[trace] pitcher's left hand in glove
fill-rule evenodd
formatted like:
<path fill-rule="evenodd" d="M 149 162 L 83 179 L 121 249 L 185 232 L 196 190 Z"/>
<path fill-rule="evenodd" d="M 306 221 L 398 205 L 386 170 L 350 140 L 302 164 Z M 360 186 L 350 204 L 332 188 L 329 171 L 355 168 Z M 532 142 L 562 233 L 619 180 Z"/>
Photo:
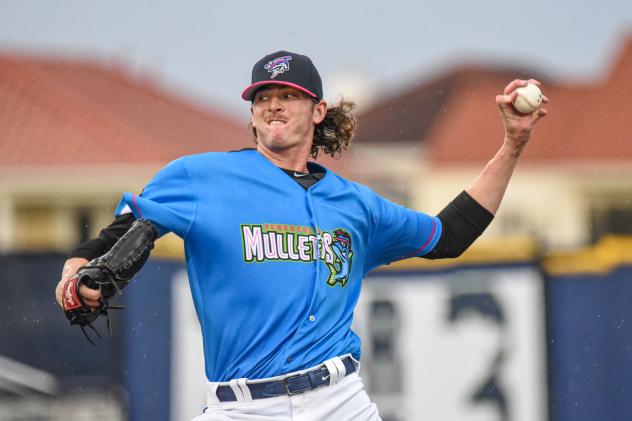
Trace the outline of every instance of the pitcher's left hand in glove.
<path fill-rule="evenodd" d="M 109 300 L 118 292 L 121 296 L 121 291 L 142 267 L 146 261 L 157 237 L 157 230 L 150 221 L 139 219 L 132 226 L 114 245 L 107 253 L 91 261 L 74 275 L 68 278 L 62 286 L 61 301 L 65 314 L 70 321 L 71 325 L 79 325 L 88 339 L 92 343 L 84 329 L 86 325 L 97 333 L 92 324 L 100 315 L 104 315 L 110 329 L 108 310 L 123 307 L 109 306 Z M 81 291 L 82 286 L 98 291 L 98 301 L 90 300 Z"/>
<path fill-rule="evenodd" d="M 86 266 L 82 268 L 74 275 L 69 278 L 63 286 L 62 297 L 63 308 L 66 316 L 69 320 L 71 325 L 79 325 L 82 329 L 86 326 L 95 329 L 90 325 L 101 315 L 105 316 L 108 326 L 110 330 L 108 309 L 121 307 L 114 307 L 109 305 L 109 300 L 114 296 L 115 292 L 120 291 L 130 281 L 122 279 L 116 279 L 114 275 L 104 265 L 99 262 L 99 258 L 92 261 Z M 99 303 L 97 307 L 91 306 L 80 293 L 80 287 L 83 285 L 94 290 L 98 290 L 100 294 Z M 92 342 L 89 337 L 88 341 Z"/>

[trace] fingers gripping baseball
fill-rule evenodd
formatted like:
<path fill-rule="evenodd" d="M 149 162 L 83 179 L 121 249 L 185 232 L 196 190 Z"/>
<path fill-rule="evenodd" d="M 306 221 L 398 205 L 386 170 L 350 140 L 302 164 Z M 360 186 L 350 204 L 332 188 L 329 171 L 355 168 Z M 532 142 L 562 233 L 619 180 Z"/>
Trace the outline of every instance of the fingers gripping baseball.
<path fill-rule="evenodd" d="M 525 87 L 530 83 L 538 87 L 542 86 L 541 82 L 534 79 L 525 80 L 517 79 L 509 83 L 505 88 L 502 95 L 496 95 L 496 102 L 500 110 L 501 115 L 505 132 L 505 142 L 513 147 L 521 149 L 526 145 L 535 126 L 538 120 L 546 115 L 549 111 L 545 108 L 540 106 L 530 113 L 521 113 L 513 105 L 519 94 L 517 89 Z M 542 95 L 542 103 L 545 104 L 550 100 L 544 95 Z"/>

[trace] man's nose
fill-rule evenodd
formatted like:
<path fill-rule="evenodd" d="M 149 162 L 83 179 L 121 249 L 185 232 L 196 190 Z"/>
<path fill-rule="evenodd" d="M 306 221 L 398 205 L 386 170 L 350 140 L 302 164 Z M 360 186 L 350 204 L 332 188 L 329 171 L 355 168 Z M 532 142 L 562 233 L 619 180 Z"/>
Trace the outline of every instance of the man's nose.
<path fill-rule="evenodd" d="M 269 110 L 272 111 L 281 111 L 283 108 L 282 103 L 279 98 L 278 98 L 274 96 L 270 99 L 269 104 Z"/>

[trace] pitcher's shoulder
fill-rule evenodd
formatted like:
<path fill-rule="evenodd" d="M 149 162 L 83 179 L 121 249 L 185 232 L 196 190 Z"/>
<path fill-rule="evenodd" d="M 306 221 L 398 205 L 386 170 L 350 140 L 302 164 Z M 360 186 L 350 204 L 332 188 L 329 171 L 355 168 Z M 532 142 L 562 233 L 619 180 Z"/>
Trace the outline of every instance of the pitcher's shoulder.
<path fill-rule="evenodd" d="M 255 150 L 249 148 L 235 151 L 217 152 L 208 152 L 183 156 L 180 159 L 184 161 L 188 165 L 195 166 L 199 165 L 220 164 L 224 162 L 233 162 L 245 159 Z"/>

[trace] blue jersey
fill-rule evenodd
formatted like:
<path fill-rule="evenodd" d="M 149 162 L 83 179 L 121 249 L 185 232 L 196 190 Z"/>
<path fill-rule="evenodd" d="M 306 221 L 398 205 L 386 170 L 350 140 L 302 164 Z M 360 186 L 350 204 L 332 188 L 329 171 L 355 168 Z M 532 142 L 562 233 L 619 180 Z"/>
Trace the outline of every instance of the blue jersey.
<path fill-rule="evenodd" d="M 190 285 L 203 336 L 206 373 L 209 381 L 226 381 L 237 378 L 262 378 L 275 376 L 317 365 L 330 358 L 349 353 L 360 359 L 360 340 L 350 327 L 364 276 L 375 267 L 408 257 L 423 255 L 433 249 L 441 234 L 440 219 L 395 204 L 381 197 L 366 187 L 349 181 L 323 168 L 325 176 L 307 190 L 255 150 L 237 152 L 209 153 L 184 157 L 170 163 L 156 175 L 139 196 L 125 192 L 116 212 L 120 214 L 128 206 L 137 217 L 155 222 L 161 235 L 171 231 L 183 238 Z"/>

